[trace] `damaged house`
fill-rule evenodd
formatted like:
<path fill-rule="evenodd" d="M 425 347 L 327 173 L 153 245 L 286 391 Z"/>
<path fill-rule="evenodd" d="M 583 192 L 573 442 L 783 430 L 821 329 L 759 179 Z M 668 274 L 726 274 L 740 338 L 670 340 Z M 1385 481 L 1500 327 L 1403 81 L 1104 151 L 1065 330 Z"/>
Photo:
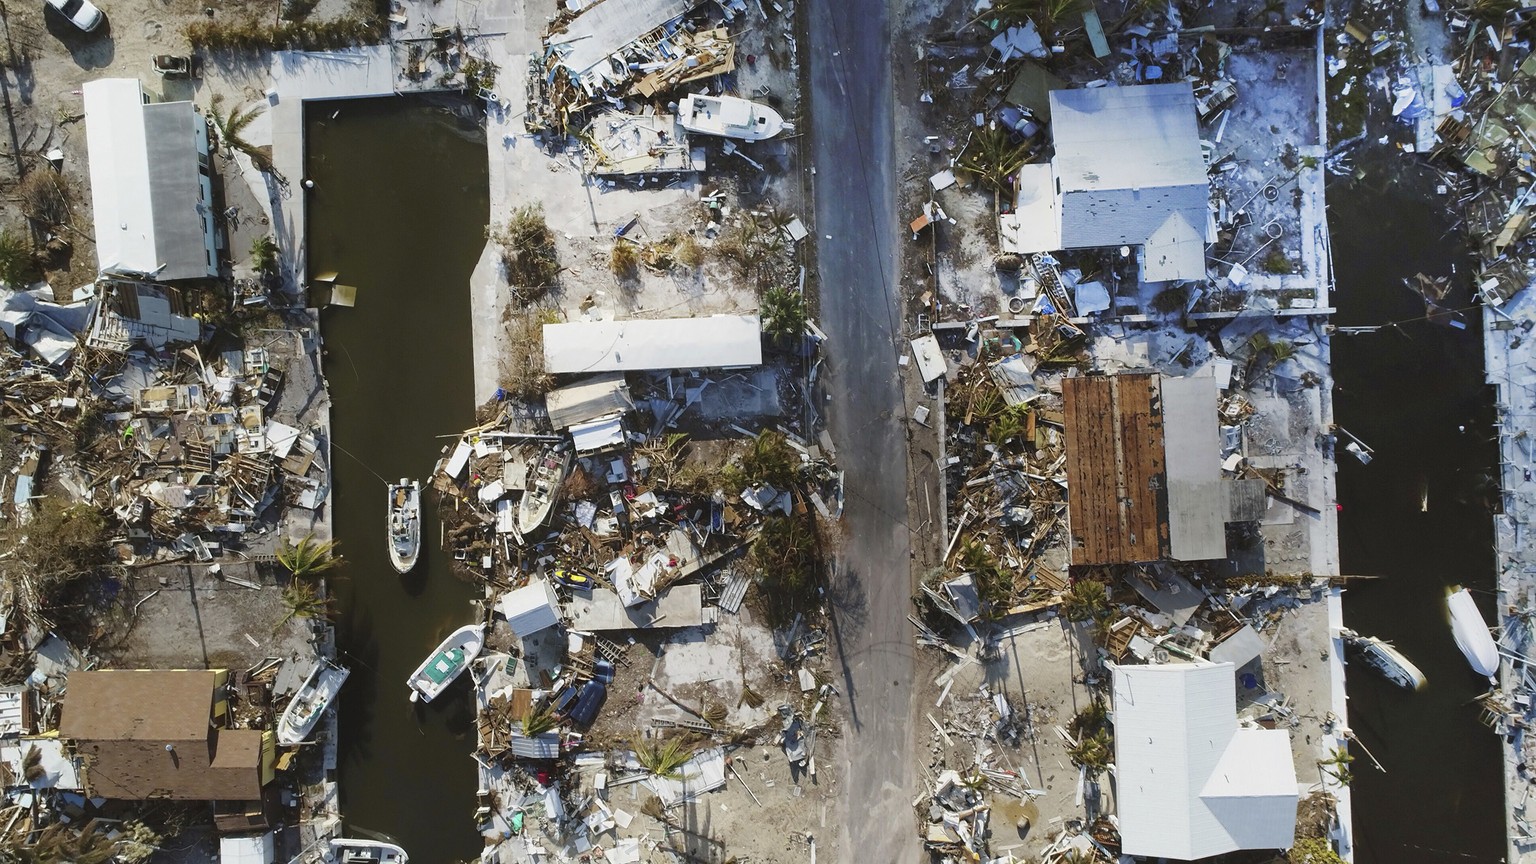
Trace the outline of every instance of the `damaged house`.
<path fill-rule="evenodd" d="M 1142 280 L 1151 283 L 1206 279 L 1205 245 L 1215 238 L 1209 210 L 1209 189 L 1193 91 L 1188 83 L 1171 84 L 1055 90 L 1048 92 L 1055 155 L 1051 161 L 1024 165 L 1018 173 L 1014 212 L 999 219 L 1002 251 L 1022 254 L 1126 246 L 1140 249 Z"/>
<path fill-rule="evenodd" d="M 1110 376 L 1067 377 L 1062 382 L 1065 419 L 1071 561 L 1073 565 L 1131 564 L 1165 560 L 1198 561 L 1226 558 L 1225 525 L 1254 510 L 1245 499 L 1255 491 L 1248 481 L 1232 481 L 1221 476 L 1217 381 L 1212 377 L 1170 378 L 1151 373 L 1130 373 Z"/>

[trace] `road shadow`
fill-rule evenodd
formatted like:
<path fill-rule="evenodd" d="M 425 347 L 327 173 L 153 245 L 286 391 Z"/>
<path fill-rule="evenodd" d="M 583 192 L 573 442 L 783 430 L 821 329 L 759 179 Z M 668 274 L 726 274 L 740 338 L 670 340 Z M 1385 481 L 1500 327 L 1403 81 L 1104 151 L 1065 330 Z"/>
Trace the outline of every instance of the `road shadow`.
<path fill-rule="evenodd" d="M 104 16 L 100 26 L 88 33 L 82 31 L 50 5 L 44 8 L 44 28 L 67 49 L 72 60 L 83 69 L 94 70 L 109 66 L 115 58 L 115 46 L 112 36 L 112 21 Z"/>

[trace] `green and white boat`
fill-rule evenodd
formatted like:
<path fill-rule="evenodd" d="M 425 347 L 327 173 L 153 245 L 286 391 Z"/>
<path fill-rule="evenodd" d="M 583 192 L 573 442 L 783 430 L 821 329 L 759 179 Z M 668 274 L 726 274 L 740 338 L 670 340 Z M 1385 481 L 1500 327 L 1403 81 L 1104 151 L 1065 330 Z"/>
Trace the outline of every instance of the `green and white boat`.
<path fill-rule="evenodd" d="M 408 679 L 412 701 L 430 702 L 451 684 L 469 665 L 478 655 L 483 645 L 484 629 L 482 625 L 467 625 L 451 633 Z"/>

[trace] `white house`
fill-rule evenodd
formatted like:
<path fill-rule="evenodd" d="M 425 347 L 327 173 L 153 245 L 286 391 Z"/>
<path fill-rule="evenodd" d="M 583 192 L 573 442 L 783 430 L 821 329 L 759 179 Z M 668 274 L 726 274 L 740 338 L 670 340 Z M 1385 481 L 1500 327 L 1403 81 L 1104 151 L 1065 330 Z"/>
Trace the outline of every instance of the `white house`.
<path fill-rule="evenodd" d="M 1285 849 L 1293 846 L 1298 792 L 1289 732 L 1237 725 L 1235 669 L 1231 663 L 1173 664 L 1113 666 L 1113 694 L 1117 811 L 1124 854 L 1189 861 L 1246 849 Z"/>
<path fill-rule="evenodd" d="M 138 79 L 113 78 L 87 82 L 83 87 L 88 152 L 99 272 L 146 277 L 161 281 L 217 277 L 218 267 L 206 124 L 191 102 L 149 102 Z"/>
<path fill-rule="evenodd" d="M 1025 165 L 1020 171 L 1014 211 L 1000 220 L 1003 251 L 1026 253 L 1125 246 L 1138 247 L 1143 251 L 1143 281 L 1152 283 L 1206 278 L 1205 249 L 1213 237 L 1207 170 L 1200 141 L 1196 107 L 1191 85 L 1184 83 L 1057 90 L 1048 93 L 1055 154 L 1051 162 Z"/>
<path fill-rule="evenodd" d="M 510 629 L 520 638 L 525 638 L 559 623 L 560 617 L 559 598 L 548 581 L 541 578 L 533 578 L 527 585 L 504 594 L 495 605 L 495 610 L 507 619 Z"/>

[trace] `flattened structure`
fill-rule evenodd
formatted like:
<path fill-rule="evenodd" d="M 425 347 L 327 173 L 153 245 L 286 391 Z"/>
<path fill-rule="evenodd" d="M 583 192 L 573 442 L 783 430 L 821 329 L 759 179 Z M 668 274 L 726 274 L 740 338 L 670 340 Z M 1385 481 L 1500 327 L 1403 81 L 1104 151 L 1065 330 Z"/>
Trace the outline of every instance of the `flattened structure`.
<path fill-rule="evenodd" d="M 1065 378 L 1063 384 L 1066 443 L 1071 563 L 1075 565 L 1136 563 L 1161 559 L 1168 529 L 1163 513 L 1164 439 L 1160 387 L 1156 374 L 1146 374 Z"/>

